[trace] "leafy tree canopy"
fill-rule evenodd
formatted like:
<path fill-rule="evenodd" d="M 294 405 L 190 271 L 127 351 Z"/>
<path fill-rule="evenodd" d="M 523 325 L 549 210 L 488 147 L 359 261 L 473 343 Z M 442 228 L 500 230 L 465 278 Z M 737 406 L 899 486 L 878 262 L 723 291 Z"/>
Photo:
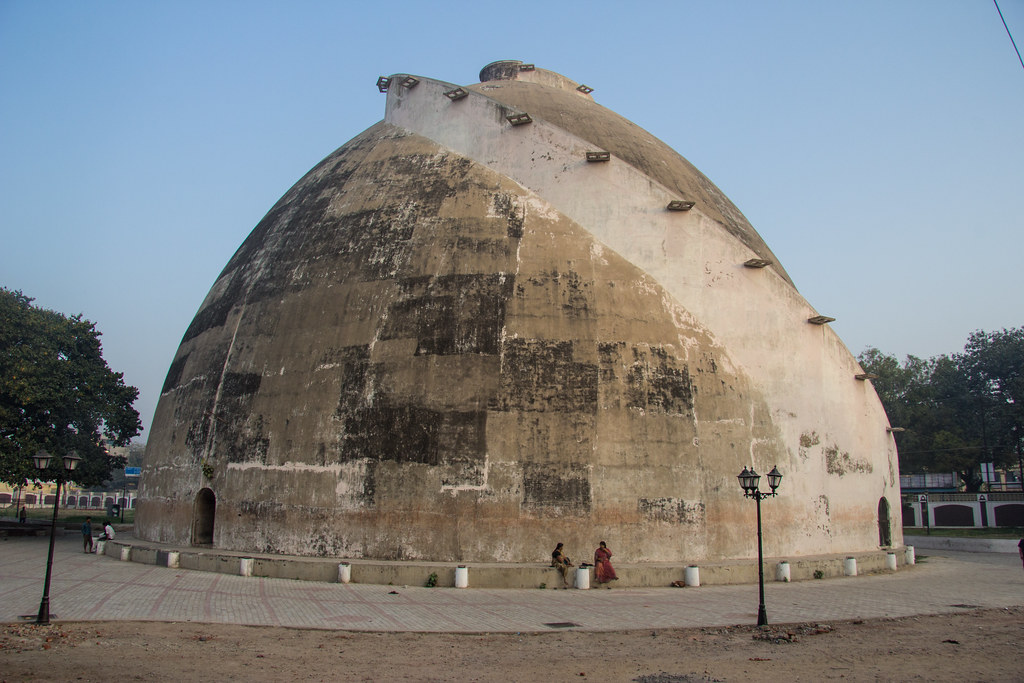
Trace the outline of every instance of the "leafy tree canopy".
<path fill-rule="evenodd" d="M 82 486 L 96 486 L 109 478 L 113 467 L 124 467 L 123 458 L 109 457 L 102 439 L 113 445 L 125 445 L 142 430 L 139 416 L 133 405 L 139 390 L 124 383 L 122 374 L 113 372 L 102 357 L 100 334 L 92 323 L 78 315 L 70 317 L 32 305 L 32 299 L 17 291 L 0 288 L 0 480 L 13 485 L 23 485 L 31 480 L 55 480 L 63 470 L 62 457 L 73 450 L 82 458 L 77 468 L 67 478 Z M 32 458 L 40 450 L 45 450 L 54 456 L 49 469 L 40 473 L 34 466 Z"/>
<path fill-rule="evenodd" d="M 903 362 L 874 348 L 867 348 L 858 358 L 865 371 L 879 376 L 873 383 L 893 426 L 905 429 L 898 437 L 901 470 L 911 472 L 957 472 L 969 491 L 977 491 L 981 486 L 980 463 L 992 462 L 999 466 L 1020 466 L 1024 432 L 1024 327 L 990 332 L 978 331 L 970 335 L 963 352 L 924 360 L 909 355 Z"/>

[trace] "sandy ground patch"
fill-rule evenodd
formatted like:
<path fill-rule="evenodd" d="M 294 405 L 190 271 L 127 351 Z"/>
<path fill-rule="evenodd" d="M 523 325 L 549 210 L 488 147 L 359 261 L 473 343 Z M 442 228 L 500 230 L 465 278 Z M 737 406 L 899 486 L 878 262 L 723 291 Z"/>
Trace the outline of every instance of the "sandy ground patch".
<path fill-rule="evenodd" d="M 834 680 L 1021 681 L 1024 677 L 1016 651 L 1024 640 L 1024 607 L 972 610 L 947 615 L 784 625 L 602 632 L 558 631 L 516 634 L 434 634 L 350 632 L 186 623 L 117 622 L 63 623 L 42 627 L 25 623 L 0 626 L 0 678 L 4 681 L 212 680 L 279 681 L 637 681 L 641 683 L 671 683 L 697 681 L 791 680 L 802 681 Z"/>

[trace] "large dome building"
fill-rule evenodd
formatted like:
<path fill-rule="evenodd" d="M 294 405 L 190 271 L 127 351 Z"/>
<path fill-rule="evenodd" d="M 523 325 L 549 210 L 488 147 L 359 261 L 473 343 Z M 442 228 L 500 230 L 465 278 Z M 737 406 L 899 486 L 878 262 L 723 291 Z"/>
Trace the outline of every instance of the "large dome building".
<path fill-rule="evenodd" d="M 743 498 L 736 476 L 745 466 L 786 475 L 771 508 L 765 554 L 786 557 L 868 551 L 901 543 L 896 449 L 883 408 L 853 356 L 797 289 L 760 236 L 720 190 L 678 154 L 650 134 L 593 101 L 588 87 L 516 60 L 489 64 L 472 87 L 398 73 L 377 83 L 387 97 L 385 118 L 328 156 L 283 196 L 230 259 L 186 332 L 168 373 L 149 438 L 136 521 L 136 536 L 154 541 L 256 552 L 359 558 L 487 562 L 544 560 L 557 540 L 582 550 L 606 539 L 629 562 L 696 562 L 757 556 L 753 504 Z"/>

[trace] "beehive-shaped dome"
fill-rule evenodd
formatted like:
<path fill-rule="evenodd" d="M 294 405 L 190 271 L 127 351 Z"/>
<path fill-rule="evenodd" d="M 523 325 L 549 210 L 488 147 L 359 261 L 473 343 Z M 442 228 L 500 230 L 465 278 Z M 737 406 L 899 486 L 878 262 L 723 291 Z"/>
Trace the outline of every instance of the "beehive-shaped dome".
<path fill-rule="evenodd" d="M 752 557 L 752 505 L 744 501 L 735 476 L 747 465 L 764 472 L 776 465 L 785 474 L 765 550 L 770 556 L 862 551 L 902 539 L 887 511 L 899 509 L 896 452 L 881 404 L 850 353 L 798 292 L 759 235 L 724 195 L 688 162 L 650 134 L 594 102 L 585 85 L 514 60 L 485 66 L 479 84 L 465 87 L 403 73 L 379 80 L 387 99 L 385 119 L 336 150 L 289 190 L 252 232 L 221 273 L 182 340 L 163 387 L 147 448 L 135 533 L 149 540 L 288 554 L 449 561 L 533 561 L 545 558 L 557 540 L 582 550 L 604 539 L 633 561 L 681 561 Z"/>

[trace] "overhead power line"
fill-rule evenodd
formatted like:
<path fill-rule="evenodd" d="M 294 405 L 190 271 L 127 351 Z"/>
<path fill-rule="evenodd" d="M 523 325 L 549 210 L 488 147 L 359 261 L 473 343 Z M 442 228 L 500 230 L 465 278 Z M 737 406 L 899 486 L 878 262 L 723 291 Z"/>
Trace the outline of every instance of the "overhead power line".
<path fill-rule="evenodd" d="M 1023 69 L 1024 67 L 1024 59 L 1021 58 L 1021 54 L 1006 23 L 1005 19 L 998 4 L 997 0 L 993 0 L 993 1 L 1001 19 L 1008 36 L 1009 37 L 1017 55 Z"/>

